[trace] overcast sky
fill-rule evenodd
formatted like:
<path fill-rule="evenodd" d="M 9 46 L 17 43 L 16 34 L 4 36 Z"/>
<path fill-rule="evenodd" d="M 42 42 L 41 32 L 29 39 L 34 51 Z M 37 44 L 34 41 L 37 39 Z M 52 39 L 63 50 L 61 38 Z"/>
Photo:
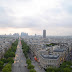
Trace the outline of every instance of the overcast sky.
<path fill-rule="evenodd" d="M 31 34 L 34 35 L 35 33 L 41 35 L 42 35 L 42 30 L 45 29 L 47 30 L 47 35 L 72 35 L 72 0 L 0 0 L 0 34 L 7 34 L 12 33 L 12 34 L 16 32 L 16 33 L 19 32 L 17 33 L 25 32 L 29 33 L 31 36 Z"/>

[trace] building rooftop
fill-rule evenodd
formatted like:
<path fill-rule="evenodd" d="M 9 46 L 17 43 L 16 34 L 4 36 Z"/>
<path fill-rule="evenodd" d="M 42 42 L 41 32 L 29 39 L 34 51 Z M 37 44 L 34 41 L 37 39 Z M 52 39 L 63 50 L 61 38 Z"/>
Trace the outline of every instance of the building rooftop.
<path fill-rule="evenodd" d="M 48 59 L 55 59 L 59 58 L 59 55 L 50 55 L 52 54 L 47 55 L 41 54 L 42 57 Z"/>
<path fill-rule="evenodd" d="M 55 49 L 54 52 L 63 52 L 65 50 L 63 49 Z"/>

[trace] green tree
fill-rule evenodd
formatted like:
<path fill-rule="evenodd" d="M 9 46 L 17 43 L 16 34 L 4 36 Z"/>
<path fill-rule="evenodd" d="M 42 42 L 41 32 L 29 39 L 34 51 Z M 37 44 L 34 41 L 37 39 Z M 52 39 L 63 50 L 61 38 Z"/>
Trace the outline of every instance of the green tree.
<path fill-rule="evenodd" d="M 9 56 L 9 53 L 7 51 L 4 56 L 6 58 L 10 57 Z"/>
<path fill-rule="evenodd" d="M 54 70 L 51 72 L 56 72 Z"/>
<path fill-rule="evenodd" d="M 29 59 L 27 59 L 26 62 L 28 65 L 31 64 L 31 60 Z"/>
<path fill-rule="evenodd" d="M 2 58 L 1 61 L 5 63 L 7 62 L 5 58 Z"/>
<path fill-rule="evenodd" d="M 8 63 L 2 70 L 2 72 L 11 72 L 11 64 Z"/>
<path fill-rule="evenodd" d="M 50 72 L 55 71 L 55 69 L 51 67 L 49 68 L 47 68 L 46 72 Z"/>
<path fill-rule="evenodd" d="M 31 69 L 30 72 L 36 72 L 36 70 L 35 69 Z"/>
<path fill-rule="evenodd" d="M 71 72 L 70 68 L 64 68 L 63 71 L 66 72 Z"/>
<path fill-rule="evenodd" d="M 28 67 L 28 69 L 33 69 L 35 67 L 33 65 L 29 64 Z"/>
<path fill-rule="evenodd" d="M 0 61 L 0 69 L 2 69 L 4 64 L 4 62 L 2 61 Z"/>
<path fill-rule="evenodd" d="M 14 63 L 13 57 L 12 59 L 10 56 L 7 60 L 7 62 L 12 63 Z"/>
<path fill-rule="evenodd" d="M 9 57 L 15 57 L 15 53 L 14 52 L 10 52 Z"/>

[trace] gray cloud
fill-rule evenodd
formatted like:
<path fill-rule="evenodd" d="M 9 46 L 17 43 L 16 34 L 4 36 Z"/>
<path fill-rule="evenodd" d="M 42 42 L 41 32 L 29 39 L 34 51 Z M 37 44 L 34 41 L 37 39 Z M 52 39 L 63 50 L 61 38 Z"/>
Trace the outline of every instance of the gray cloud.
<path fill-rule="evenodd" d="M 31 0 L 13 0 L 14 1 L 24 1 L 22 2 L 27 1 L 33 1 Z M 11 1 L 11 0 L 7 0 L 7 1 Z M 4 1 L 6 0 L 2 0 Z"/>
<path fill-rule="evenodd" d="M 10 15 L 9 17 L 4 8 L 0 7 L 0 27 L 8 27 L 13 26 L 9 24 L 12 24 L 13 19 Z"/>
<path fill-rule="evenodd" d="M 4 3 L 3 5 L 1 4 L 0 6 L 0 27 L 4 28 L 3 27 L 13 27 L 13 28 L 32 28 L 35 29 L 35 30 L 38 29 L 38 30 L 44 29 L 45 28 L 46 29 L 54 27 L 53 28 L 60 28 L 60 27 L 64 27 L 64 28 L 72 28 L 72 1 L 71 0 L 65 0 L 61 3 L 61 7 L 56 7 L 56 8 L 47 8 L 43 10 L 42 8 L 42 12 L 40 12 L 36 15 L 35 13 L 33 16 L 22 16 L 22 17 L 18 18 L 14 16 L 14 13 L 11 8 L 12 8 L 12 4 L 10 3 L 9 6 L 10 6 L 10 4 L 11 4 L 11 8 L 10 7 L 7 7 L 5 8 L 5 6 L 3 6 L 3 5 L 5 5 Z M 22 2 L 23 1 L 23 2 L 32 2 L 32 0 L 15 0 L 15 2 L 17 2 L 19 1 Z M 6 6 L 8 6 L 7 4 L 8 4 L 10 1 L 8 0 L 8 2 L 6 2 Z M 12 1 L 13 4 L 14 0 Z M 15 4 L 14 5 L 15 6 Z M 27 7 L 27 8 L 29 8 Z M 0 1 L 1 2 L 1 1 Z M 1 5 L 2 5 L 2 6 Z M 36 8 L 36 7 L 35 7 Z M 30 10 L 31 10 L 31 9 Z M 32 11 L 33 11 L 33 10 Z"/>
<path fill-rule="evenodd" d="M 72 0 L 64 0 L 64 2 L 62 4 L 64 10 L 70 14 L 72 14 Z"/>

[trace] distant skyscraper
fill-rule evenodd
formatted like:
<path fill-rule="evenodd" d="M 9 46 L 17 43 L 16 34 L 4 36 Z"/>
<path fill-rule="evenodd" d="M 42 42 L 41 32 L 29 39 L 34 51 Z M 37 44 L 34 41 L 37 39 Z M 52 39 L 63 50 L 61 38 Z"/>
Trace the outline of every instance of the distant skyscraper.
<path fill-rule="evenodd" d="M 36 33 L 35 36 L 36 38 Z"/>
<path fill-rule="evenodd" d="M 13 36 L 18 37 L 19 37 L 19 34 L 18 33 L 14 33 Z"/>
<path fill-rule="evenodd" d="M 43 30 L 43 38 L 46 38 L 46 30 Z"/>
<path fill-rule="evenodd" d="M 28 33 L 21 32 L 21 37 L 28 36 Z"/>
<path fill-rule="evenodd" d="M 21 37 L 24 37 L 25 33 L 23 32 L 21 32 Z"/>

